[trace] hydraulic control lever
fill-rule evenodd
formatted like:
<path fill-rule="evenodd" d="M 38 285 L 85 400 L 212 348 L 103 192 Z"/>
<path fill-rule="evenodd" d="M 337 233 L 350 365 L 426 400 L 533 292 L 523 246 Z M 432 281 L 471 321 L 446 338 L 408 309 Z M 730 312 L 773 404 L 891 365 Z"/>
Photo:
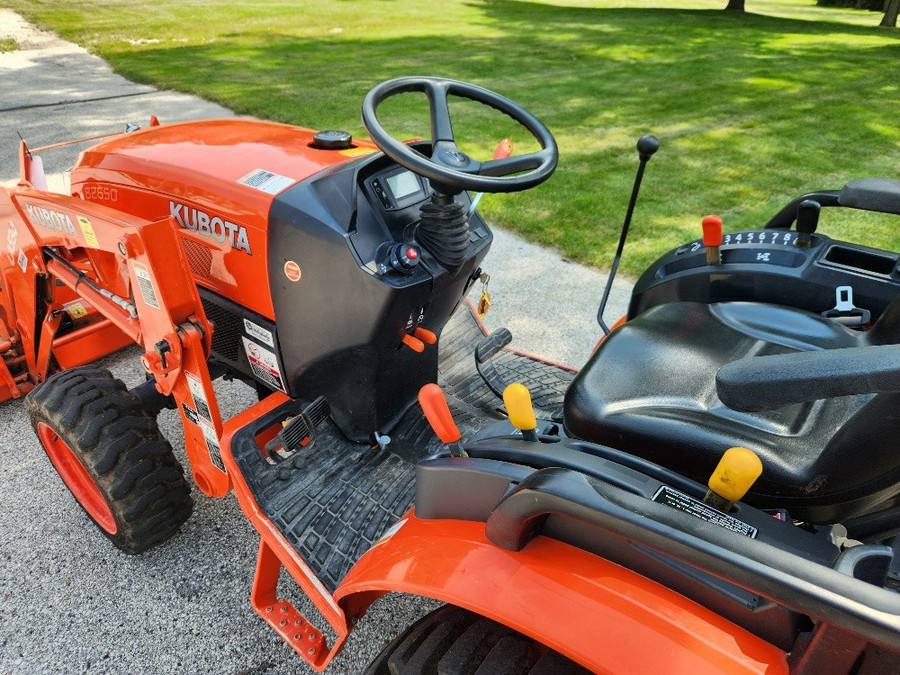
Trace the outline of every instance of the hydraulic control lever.
<path fill-rule="evenodd" d="M 647 163 L 659 148 L 659 141 L 654 135 L 644 135 L 638 141 L 636 147 L 639 154 L 639 165 L 636 175 L 631 196 L 622 228 L 617 248 L 601 301 L 598 309 L 597 320 L 605 335 L 609 335 L 610 331 L 603 319 L 603 314 L 605 310 L 623 251 L 642 181 L 643 174 Z"/>
<path fill-rule="evenodd" d="M 741 447 L 732 447 L 724 453 L 708 482 L 709 490 L 702 501 L 710 506 L 724 512 L 729 511 L 734 503 L 742 499 L 762 473 L 763 468 L 762 463 L 758 456 L 749 449 Z"/>
<path fill-rule="evenodd" d="M 703 218 L 702 222 L 703 242 L 706 249 L 706 259 L 708 265 L 721 265 L 721 253 L 720 249 L 723 239 L 723 220 L 718 216 L 714 215 L 710 215 Z"/>
<path fill-rule="evenodd" d="M 524 441 L 539 441 L 536 431 L 537 422 L 529 390 L 523 384 L 514 383 L 507 386 L 503 392 L 503 398 L 510 421 L 515 428 L 521 431 Z"/>
<path fill-rule="evenodd" d="M 451 455 L 457 457 L 464 457 L 468 456 L 461 443 L 461 434 L 453 418 L 442 389 L 437 384 L 431 383 L 423 386 L 419 391 L 418 400 L 426 418 L 437 436 L 444 443 L 448 445 Z"/>

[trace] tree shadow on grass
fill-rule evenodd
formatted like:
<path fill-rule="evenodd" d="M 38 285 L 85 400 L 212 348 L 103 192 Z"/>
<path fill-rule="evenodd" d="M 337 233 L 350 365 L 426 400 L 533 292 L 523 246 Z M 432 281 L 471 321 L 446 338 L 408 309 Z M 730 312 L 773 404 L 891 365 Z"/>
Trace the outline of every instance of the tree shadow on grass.
<path fill-rule="evenodd" d="M 660 225 L 645 256 L 694 233 L 695 219 L 709 210 L 727 211 L 730 227 L 755 227 L 786 200 L 807 189 L 834 187 L 856 176 L 895 174 L 900 158 L 896 105 L 900 90 L 895 73 L 900 40 L 875 29 L 821 21 L 816 22 L 752 15 L 737 18 L 720 11 L 573 8 L 503 0 L 471 4 L 482 13 L 476 36 L 450 23 L 444 35 L 387 39 L 335 35 L 317 39 L 241 30 L 216 43 L 148 46 L 108 54 L 124 75 L 210 97 L 238 111 L 312 127 L 343 127 L 360 133 L 359 107 L 366 90 L 383 79 L 410 74 L 440 75 L 480 83 L 523 104 L 545 121 L 560 141 L 562 156 L 558 175 L 545 187 L 519 195 L 491 198 L 487 214 L 579 259 L 605 264 L 624 205 L 634 165 L 633 141 L 640 132 L 655 131 L 664 143 L 640 212 Z M 475 111 L 456 127 L 471 142 L 486 151 L 502 136 L 490 115 Z M 421 101 L 413 100 L 390 108 L 398 133 L 428 135 Z"/>

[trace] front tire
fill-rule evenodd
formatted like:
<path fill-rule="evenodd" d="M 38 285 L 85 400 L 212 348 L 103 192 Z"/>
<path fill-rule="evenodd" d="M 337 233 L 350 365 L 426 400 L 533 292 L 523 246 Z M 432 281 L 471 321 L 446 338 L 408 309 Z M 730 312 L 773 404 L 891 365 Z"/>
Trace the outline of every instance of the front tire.
<path fill-rule="evenodd" d="M 137 398 L 107 370 L 86 366 L 58 373 L 33 390 L 26 398 L 25 405 L 36 433 L 53 465 L 77 501 L 101 531 L 115 546 L 129 554 L 141 553 L 169 539 L 190 516 L 194 505 L 183 471 L 169 444 L 160 432 L 155 418 L 142 408 Z"/>
<path fill-rule="evenodd" d="M 365 675 L 589 675 L 589 671 L 546 646 L 501 624 L 464 609 L 446 604 L 419 620 L 387 646 L 365 671 Z"/>

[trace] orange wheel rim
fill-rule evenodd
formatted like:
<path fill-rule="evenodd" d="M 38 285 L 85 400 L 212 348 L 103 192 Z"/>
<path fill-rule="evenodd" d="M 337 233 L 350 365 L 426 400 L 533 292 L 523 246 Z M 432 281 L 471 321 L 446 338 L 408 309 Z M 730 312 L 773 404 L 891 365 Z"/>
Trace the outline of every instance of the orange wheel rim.
<path fill-rule="evenodd" d="M 97 524 L 109 534 L 116 534 L 117 525 L 111 509 L 96 483 L 71 449 L 53 429 L 43 423 L 38 423 L 38 435 L 51 461 L 66 485 L 79 503 Z"/>

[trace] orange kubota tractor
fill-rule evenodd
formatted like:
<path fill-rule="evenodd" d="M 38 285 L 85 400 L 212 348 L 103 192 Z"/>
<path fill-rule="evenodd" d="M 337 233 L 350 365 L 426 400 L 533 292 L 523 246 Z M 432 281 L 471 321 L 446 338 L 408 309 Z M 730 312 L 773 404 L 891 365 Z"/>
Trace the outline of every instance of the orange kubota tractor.
<path fill-rule="evenodd" d="M 0 399 L 22 397 L 48 458 L 99 530 L 124 552 L 139 553 L 174 535 L 193 509 L 184 473 L 154 419 L 167 406 L 182 415 L 192 480 L 209 497 L 234 493 L 261 540 L 250 600 L 258 614 L 315 669 L 323 671 L 371 603 L 393 590 L 446 602 L 391 643 L 370 667 L 369 673 L 844 673 L 900 672 L 900 601 L 897 557 L 900 528 L 900 468 L 895 437 L 900 399 L 900 271 L 897 254 L 831 239 L 815 231 L 822 207 L 900 213 L 900 181 L 865 179 L 795 199 L 761 229 L 724 235 L 716 218 L 704 221 L 704 237 L 666 254 L 637 281 L 628 313 L 578 373 L 508 348 L 509 332 L 487 333 L 463 297 L 478 278 L 493 236 L 468 193 L 525 191 L 551 177 L 559 156 L 553 136 L 535 116 L 497 93 L 456 81 L 419 77 L 382 82 L 363 101 L 363 120 L 373 142 L 274 123 L 236 119 L 150 126 L 107 139 L 83 152 L 71 173 L 71 195 L 43 190 L 37 153 L 21 146 L 21 183 L 1 194 Z M 447 96 L 480 101 L 519 122 L 541 145 L 538 152 L 475 161 L 455 144 Z M 431 141 L 400 142 L 383 130 L 375 111 L 384 99 L 407 92 L 424 92 L 431 106 Z M 132 342 L 140 345 L 147 382 L 131 390 L 91 362 Z M 222 420 L 212 383 L 217 377 L 242 380 L 258 390 L 259 402 L 231 419 Z M 315 625 L 275 592 L 283 569 L 295 580 L 328 625 Z M 639 141 L 640 173 L 658 146 L 654 138 Z"/>

